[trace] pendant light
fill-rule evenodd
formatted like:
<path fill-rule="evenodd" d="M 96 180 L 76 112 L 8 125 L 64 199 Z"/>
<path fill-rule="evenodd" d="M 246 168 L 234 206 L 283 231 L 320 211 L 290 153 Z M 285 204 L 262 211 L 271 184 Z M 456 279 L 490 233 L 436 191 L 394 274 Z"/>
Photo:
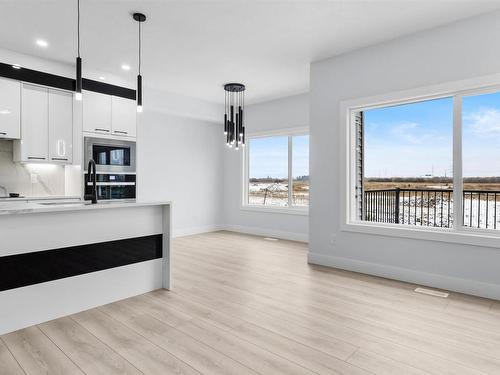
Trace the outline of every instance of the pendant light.
<path fill-rule="evenodd" d="M 244 107 L 244 97 L 245 85 L 238 83 L 228 83 L 224 85 L 225 95 L 224 131 L 227 146 L 231 148 L 234 147 L 238 151 L 240 144 L 243 148 L 245 145 L 245 128 L 243 119 Z"/>
<path fill-rule="evenodd" d="M 82 99 L 82 60 L 80 56 L 80 0 L 77 0 L 77 47 L 76 70 L 76 75 L 75 98 L 76 100 L 81 101 Z"/>
<path fill-rule="evenodd" d="M 138 22 L 138 65 L 137 88 L 137 92 L 136 96 L 137 102 L 137 112 L 143 112 L 142 101 L 142 86 L 141 63 L 141 23 L 146 22 L 146 16 L 141 13 L 133 13 L 133 19 Z"/>

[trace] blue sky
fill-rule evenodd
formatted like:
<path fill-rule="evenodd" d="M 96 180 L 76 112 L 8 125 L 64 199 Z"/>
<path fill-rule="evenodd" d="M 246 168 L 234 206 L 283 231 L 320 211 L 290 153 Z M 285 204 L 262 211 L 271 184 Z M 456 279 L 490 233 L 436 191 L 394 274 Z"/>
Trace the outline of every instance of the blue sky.
<path fill-rule="evenodd" d="M 422 176 L 433 173 L 440 176 L 452 176 L 452 149 L 453 105 L 451 97 L 428 101 L 364 111 L 365 129 L 365 177 L 407 177 Z"/>
<path fill-rule="evenodd" d="M 250 178 L 260 178 L 270 176 L 276 178 L 288 178 L 288 137 L 284 136 L 277 136 L 275 137 L 267 137 L 250 139 L 250 145 L 249 174 Z M 292 159 L 293 176 L 309 175 L 309 136 L 295 136 L 292 138 L 293 146 L 292 144 L 293 152 Z"/>
<path fill-rule="evenodd" d="M 416 177 L 432 174 L 436 176 L 452 176 L 453 109 L 452 97 L 365 111 L 365 177 Z M 476 96 L 464 97 L 463 104 L 463 176 L 500 176 L 500 103 L 500 93 Z"/>
<path fill-rule="evenodd" d="M 463 140 L 463 175 L 467 177 L 480 176 L 500 176 L 500 93 L 494 93 L 475 96 L 464 97 L 462 106 L 463 114 L 462 118 L 463 126 L 462 136 Z"/>
<path fill-rule="evenodd" d="M 417 177 L 428 175 L 452 177 L 453 109 L 452 97 L 365 111 L 365 177 Z M 464 97 L 462 106 L 463 172 L 464 177 L 487 176 L 500 176 L 500 93 L 494 93 Z M 250 177 L 264 177 L 287 178 L 287 137 L 266 137 L 250 139 Z M 309 153 L 309 136 L 293 137 L 293 176 L 308 175 Z"/>

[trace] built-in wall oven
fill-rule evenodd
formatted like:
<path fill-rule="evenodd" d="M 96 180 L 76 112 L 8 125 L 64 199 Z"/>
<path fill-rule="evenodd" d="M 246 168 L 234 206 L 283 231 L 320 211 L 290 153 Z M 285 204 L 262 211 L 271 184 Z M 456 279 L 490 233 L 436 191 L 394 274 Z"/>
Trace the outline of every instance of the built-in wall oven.
<path fill-rule="evenodd" d="M 136 143 L 132 141 L 119 140 L 93 137 L 84 137 L 84 186 L 85 194 L 91 194 L 91 186 L 87 174 L 87 166 L 90 159 L 93 159 L 96 165 L 96 176 L 97 196 L 98 200 L 136 199 Z"/>

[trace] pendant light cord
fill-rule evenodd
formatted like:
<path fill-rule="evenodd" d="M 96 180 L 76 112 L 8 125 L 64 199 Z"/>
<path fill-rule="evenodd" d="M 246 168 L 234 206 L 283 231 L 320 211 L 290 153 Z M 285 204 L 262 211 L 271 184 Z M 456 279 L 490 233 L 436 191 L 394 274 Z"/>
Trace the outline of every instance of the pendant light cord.
<path fill-rule="evenodd" d="M 80 0 L 77 0 L 77 36 L 78 42 L 77 40 L 78 57 L 80 57 Z"/>
<path fill-rule="evenodd" d="M 139 48 L 138 65 L 139 69 L 139 76 L 141 73 L 141 22 L 138 22 L 139 26 L 139 38 L 138 42 Z"/>

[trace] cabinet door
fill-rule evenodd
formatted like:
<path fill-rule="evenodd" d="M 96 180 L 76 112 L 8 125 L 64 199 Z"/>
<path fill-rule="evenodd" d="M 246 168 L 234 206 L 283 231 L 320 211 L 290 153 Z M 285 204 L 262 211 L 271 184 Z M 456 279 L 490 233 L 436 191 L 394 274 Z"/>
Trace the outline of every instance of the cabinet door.
<path fill-rule="evenodd" d="M 48 96 L 48 105 L 49 111 L 48 116 L 49 120 L 49 157 L 51 162 L 68 163 L 72 163 L 72 149 L 73 127 L 73 97 L 72 93 L 57 90 L 49 89 Z"/>
<path fill-rule="evenodd" d="M 20 126 L 21 98 L 21 84 L 17 81 L 5 79 L 0 79 L 0 138 L 16 139 L 20 139 Z"/>
<path fill-rule="evenodd" d="M 127 99 L 119 97 L 113 96 L 112 99 L 112 133 L 115 135 L 134 137 L 136 136 L 136 118 L 137 114 L 136 103 L 134 100 Z"/>
<path fill-rule="evenodd" d="M 22 98 L 21 133 L 22 139 L 20 143 L 20 155 L 21 161 L 48 161 L 48 90 L 41 87 L 23 84 L 22 93 Z"/>
<path fill-rule="evenodd" d="M 88 91 L 83 91 L 83 98 L 82 102 L 83 110 L 83 131 L 102 134 L 111 134 L 111 96 Z"/>

